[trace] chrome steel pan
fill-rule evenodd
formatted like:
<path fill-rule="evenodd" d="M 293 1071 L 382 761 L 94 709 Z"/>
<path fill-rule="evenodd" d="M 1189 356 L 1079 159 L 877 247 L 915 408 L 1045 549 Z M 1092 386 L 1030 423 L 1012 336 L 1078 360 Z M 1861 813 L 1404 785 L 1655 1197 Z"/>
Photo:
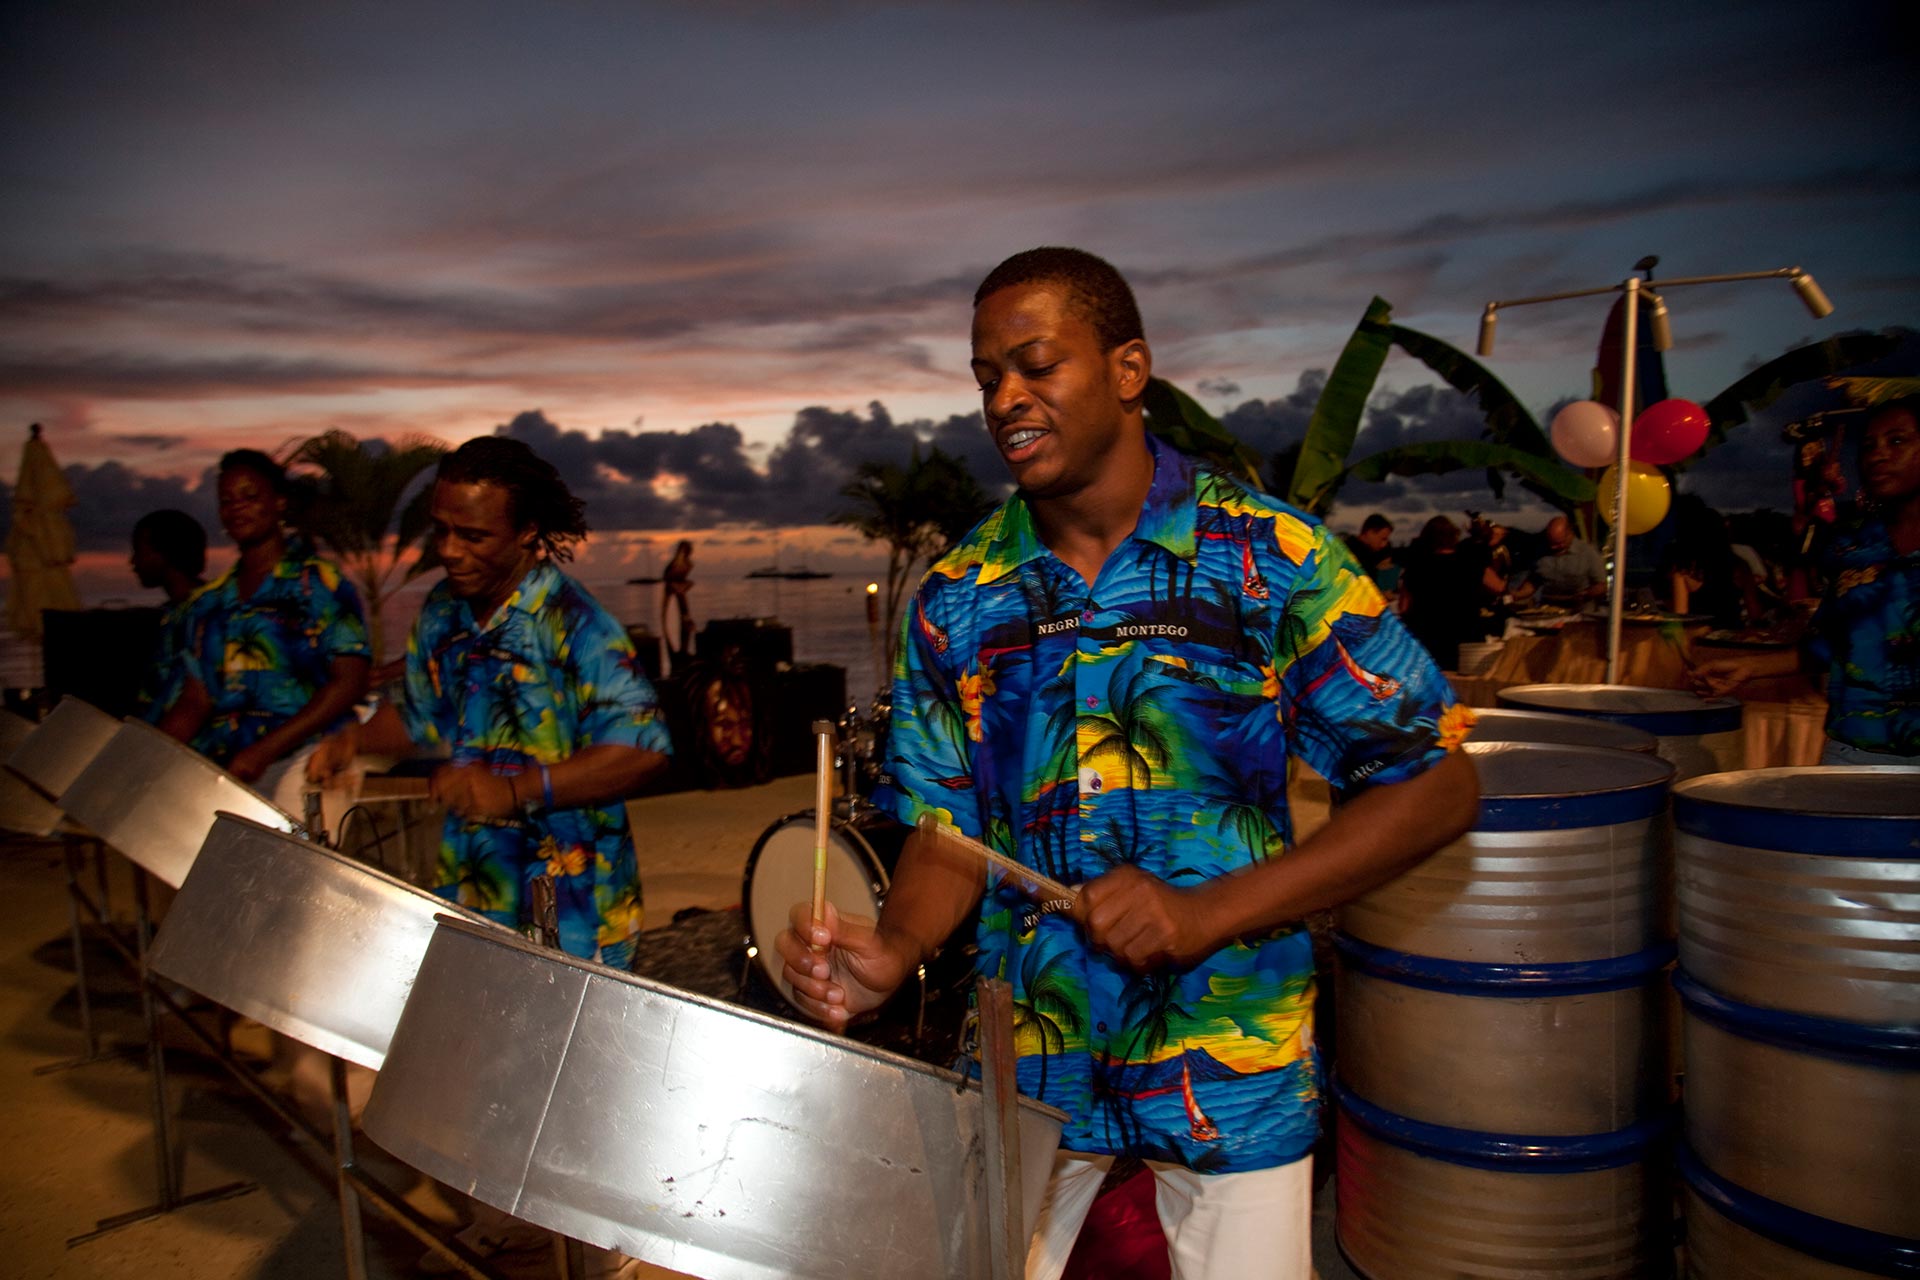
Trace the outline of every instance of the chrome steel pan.
<path fill-rule="evenodd" d="M 323 1051 L 370 1068 L 380 1068 L 440 912 L 455 913 L 484 929 L 500 927 L 445 900 L 325 848 L 225 812 L 218 815 L 158 933 L 150 961 L 157 972 L 217 1002 Z"/>
<path fill-rule="evenodd" d="M 114 736 L 58 800 L 70 816 L 164 882 L 177 888 L 184 880 L 219 811 L 235 813 L 282 831 L 292 831 L 296 824 L 290 816 L 198 754 L 142 722 L 124 721 Z"/>
<path fill-rule="evenodd" d="M 56 802 L 115 735 L 122 722 L 80 699 L 67 695 L 40 724 L 31 727 L 31 735 L 22 742 L 7 747 L 6 765 Z"/>
<path fill-rule="evenodd" d="M 16 773 L 0 769 L 0 828 L 38 837 L 48 836 L 58 828 L 62 817 L 61 811 Z M 34 732 L 34 726 L 25 719 L 10 712 L 0 711 L 0 758 L 10 757 Z"/>
<path fill-rule="evenodd" d="M 981 1097 L 950 1073 L 807 1027 L 752 1013 L 529 944 L 515 935 L 443 917 L 428 949 L 363 1119 L 367 1134 L 396 1156 L 502 1210 L 573 1237 L 711 1280 L 772 1280 L 776 1277 L 987 1277 L 989 1271 Z M 1023 1098 L 1019 1116 L 1024 1222 L 1035 1222 L 1064 1116 Z"/>

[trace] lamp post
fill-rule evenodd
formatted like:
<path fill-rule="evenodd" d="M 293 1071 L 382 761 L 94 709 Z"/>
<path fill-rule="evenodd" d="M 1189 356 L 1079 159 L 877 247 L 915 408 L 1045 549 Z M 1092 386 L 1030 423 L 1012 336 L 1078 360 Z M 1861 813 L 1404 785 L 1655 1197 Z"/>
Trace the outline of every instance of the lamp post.
<path fill-rule="evenodd" d="M 1498 311 L 1514 307 L 1615 293 L 1624 293 L 1620 412 L 1611 525 L 1614 551 L 1610 588 L 1606 683 L 1618 683 L 1620 642 L 1625 593 L 1626 515 L 1633 409 L 1636 387 L 1639 302 L 1642 293 L 1653 299 L 1653 309 L 1649 319 L 1656 350 L 1667 351 L 1672 345 L 1665 299 L 1636 274 L 1618 284 L 1486 303 L 1481 316 L 1477 349 L 1480 357 L 1492 356 Z M 1809 273 L 1797 266 L 1765 271 L 1662 279 L 1659 289 L 1769 279 L 1787 279 L 1815 320 L 1831 315 L 1834 307 Z"/>

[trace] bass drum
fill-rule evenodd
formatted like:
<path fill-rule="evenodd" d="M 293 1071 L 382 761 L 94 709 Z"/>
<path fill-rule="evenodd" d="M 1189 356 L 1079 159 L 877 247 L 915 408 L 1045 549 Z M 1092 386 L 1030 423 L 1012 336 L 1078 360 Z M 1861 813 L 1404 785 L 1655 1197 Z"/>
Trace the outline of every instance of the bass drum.
<path fill-rule="evenodd" d="M 815 830 L 814 810 L 809 809 L 781 817 L 760 836 L 746 863 L 741 900 L 746 932 L 746 956 L 790 1008 L 792 990 L 782 977 L 783 963 L 772 943 L 786 925 L 794 903 L 811 900 L 813 891 Z M 841 914 L 876 918 L 890 883 L 890 872 L 898 860 L 908 829 L 879 815 L 870 813 L 852 821 L 836 815 L 827 845 L 827 898 Z"/>

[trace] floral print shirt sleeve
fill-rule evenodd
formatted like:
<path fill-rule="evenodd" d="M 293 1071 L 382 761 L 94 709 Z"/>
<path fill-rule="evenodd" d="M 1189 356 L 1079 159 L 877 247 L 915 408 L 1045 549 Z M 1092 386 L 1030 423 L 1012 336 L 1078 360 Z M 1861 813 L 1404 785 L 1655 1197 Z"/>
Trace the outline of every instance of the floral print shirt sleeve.
<path fill-rule="evenodd" d="M 904 822 L 936 809 L 969 834 L 1068 884 L 1127 863 L 1175 885 L 1198 883 L 1285 855 L 1292 840 L 1286 797 L 1288 757 L 1296 754 L 1343 789 L 1401 781 L 1431 766 L 1464 737 L 1471 720 L 1431 661 L 1398 623 L 1371 582 L 1317 522 L 1153 443 L 1157 474 L 1135 530 L 1090 584 L 1045 549 L 1017 495 L 932 568 L 908 612 L 897 662 L 886 778 L 875 800 Z M 1304 1155 L 1317 1133 L 1318 1080 L 1311 1021 L 1314 984 L 1310 939 L 1298 925 L 1232 943 L 1190 969 L 1133 974 L 1088 947 L 1069 918 L 1038 914 L 1014 889 L 990 888 L 979 923 L 980 966 L 1014 985 L 1020 1088 L 1068 1112 L 1067 1149 L 1167 1160 L 1212 1173 L 1268 1168 Z"/>
<path fill-rule="evenodd" d="M 518 777 L 517 790 L 526 798 L 540 795 L 539 766 L 552 766 L 593 745 L 616 745 L 670 753 L 666 724 L 624 629 L 578 584 L 547 563 L 530 571 L 504 605 L 482 625 L 443 582 L 431 592 L 409 638 L 402 718 L 415 742 L 448 747 L 455 764 L 480 764 L 496 773 Z M 559 901 L 561 944 L 568 951 L 621 969 L 628 966 L 643 916 L 640 880 L 625 805 L 615 804 L 537 811 L 511 823 L 473 823 L 449 816 L 443 832 L 436 892 L 513 927 L 523 926 L 527 882 L 540 874 L 554 875 Z"/>

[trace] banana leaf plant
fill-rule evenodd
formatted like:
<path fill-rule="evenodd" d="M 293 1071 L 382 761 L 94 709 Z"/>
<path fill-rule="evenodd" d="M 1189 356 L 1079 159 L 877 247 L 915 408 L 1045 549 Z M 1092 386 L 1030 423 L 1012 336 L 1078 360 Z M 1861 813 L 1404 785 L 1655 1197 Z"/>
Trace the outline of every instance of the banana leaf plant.
<path fill-rule="evenodd" d="M 1192 398 L 1171 383 L 1157 377 L 1150 379 L 1144 398 L 1148 429 L 1181 452 L 1208 462 L 1220 470 L 1258 487 L 1260 483 L 1261 460 L 1258 454 L 1239 440 Z"/>
<path fill-rule="evenodd" d="M 1555 506 L 1570 510 L 1593 499 L 1592 481 L 1558 462 L 1544 432 L 1504 384 L 1471 357 L 1434 337 L 1391 323 L 1391 304 L 1375 297 L 1328 378 L 1302 441 L 1279 455 L 1277 472 L 1290 503 L 1324 515 L 1348 475 L 1377 480 L 1393 475 L 1433 474 L 1469 467 L 1484 467 L 1496 496 L 1502 494 L 1508 473 Z M 1478 397 L 1488 424 L 1481 440 L 1432 442 L 1387 450 L 1352 464 L 1348 459 L 1380 370 L 1394 345 L 1417 357 L 1455 389 Z M 1156 377 L 1145 395 L 1149 427 L 1172 445 L 1258 484 L 1258 457 L 1179 388 Z"/>
<path fill-rule="evenodd" d="M 1763 411 L 1793 386 L 1820 378 L 1851 383 L 1873 381 L 1865 379 L 1838 379 L 1846 370 L 1886 357 L 1899 348 L 1910 332 L 1895 328 L 1875 333 L 1843 334 L 1792 350 L 1747 373 L 1702 405 L 1710 419 L 1707 439 L 1700 450 L 1679 464 L 1680 469 L 1699 461 L 1706 453 L 1724 443 L 1730 431 L 1749 421 L 1752 414 Z"/>

